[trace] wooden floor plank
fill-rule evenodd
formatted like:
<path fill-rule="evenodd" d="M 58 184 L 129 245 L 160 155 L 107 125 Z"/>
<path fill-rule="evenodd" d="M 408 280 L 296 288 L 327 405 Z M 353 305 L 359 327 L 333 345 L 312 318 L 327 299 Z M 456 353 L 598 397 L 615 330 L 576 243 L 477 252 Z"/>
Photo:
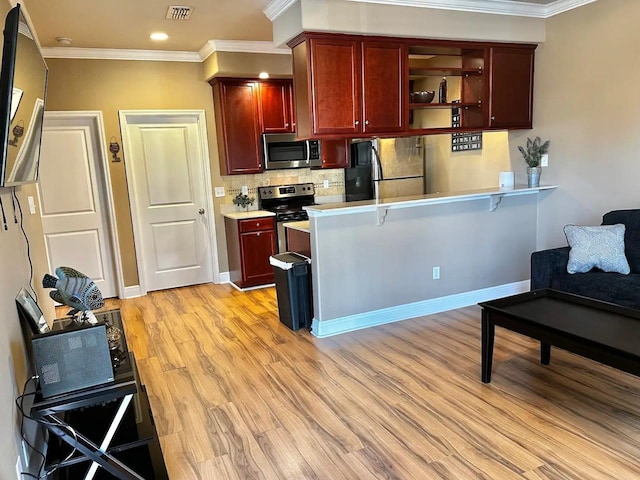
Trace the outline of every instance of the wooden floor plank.
<path fill-rule="evenodd" d="M 105 308 L 121 308 L 129 345 L 138 358 L 140 374 L 147 387 L 171 480 L 228 479 L 318 479 L 325 480 L 388 479 L 426 480 L 507 479 L 548 480 L 577 479 L 640 479 L 640 379 L 569 353 L 553 349 L 551 366 L 540 365 L 538 342 L 500 328 L 496 329 L 493 383 L 486 385 L 480 382 L 480 309 L 475 306 L 318 340 L 303 329 L 293 333 L 279 321 L 274 287 L 240 293 L 228 285 L 200 285 L 158 292 L 125 301 L 108 300 Z"/>

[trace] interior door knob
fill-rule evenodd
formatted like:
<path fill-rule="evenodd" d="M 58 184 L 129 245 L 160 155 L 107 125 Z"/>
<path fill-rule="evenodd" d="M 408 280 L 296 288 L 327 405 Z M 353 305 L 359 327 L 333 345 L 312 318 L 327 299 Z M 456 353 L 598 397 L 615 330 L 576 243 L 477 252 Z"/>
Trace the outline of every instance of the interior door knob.
<path fill-rule="evenodd" d="M 205 209 L 204 208 L 200 208 L 198 211 L 199 214 L 202 215 L 205 213 Z"/>

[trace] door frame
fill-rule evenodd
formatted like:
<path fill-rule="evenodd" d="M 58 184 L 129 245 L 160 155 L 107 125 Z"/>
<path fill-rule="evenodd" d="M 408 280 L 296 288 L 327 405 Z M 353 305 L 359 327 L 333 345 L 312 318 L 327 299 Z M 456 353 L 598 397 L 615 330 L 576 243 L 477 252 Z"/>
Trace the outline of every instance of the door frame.
<path fill-rule="evenodd" d="M 209 226 L 209 240 L 211 248 L 211 257 L 213 277 L 213 283 L 220 283 L 219 261 L 217 248 L 213 196 L 208 140 L 206 123 L 205 109 L 179 110 L 161 109 L 159 110 L 119 110 L 120 127 L 125 162 L 125 172 L 127 180 L 129 201 L 136 252 L 141 252 L 143 248 L 141 241 L 141 226 L 140 213 L 137 207 L 137 197 L 133 187 L 134 179 L 131 162 L 134 154 L 131 150 L 131 141 L 128 130 L 128 126 L 140 123 L 141 122 L 133 122 L 133 118 L 148 117 L 184 117 L 197 120 L 197 125 L 200 138 L 199 146 L 200 150 L 204 175 L 204 188 L 206 207 L 205 215 Z M 136 261 L 138 272 L 140 295 L 147 295 L 146 272 L 143 256 L 136 253 Z"/>
<path fill-rule="evenodd" d="M 115 209 L 109 164 L 109 156 L 106 149 L 106 137 L 102 111 L 45 111 L 43 128 L 47 128 L 47 122 L 53 121 L 64 122 L 72 126 L 80 126 L 85 123 L 95 128 L 98 144 L 95 149 L 100 158 L 96 159 L 96 170 L 101 175 L 97 182 L 104 201 L 104 208 L 108 224 L 108 232 L 104 232 L 109 240 L 112 251 L 112 265 L 118 298 L 126 298 L 123 272 L 115 213 Z M 39 184 L 37 184 L 38 200 L 41 201 Z M 47 262 L 50 263 L 49 252 L 47 248 Z"/>

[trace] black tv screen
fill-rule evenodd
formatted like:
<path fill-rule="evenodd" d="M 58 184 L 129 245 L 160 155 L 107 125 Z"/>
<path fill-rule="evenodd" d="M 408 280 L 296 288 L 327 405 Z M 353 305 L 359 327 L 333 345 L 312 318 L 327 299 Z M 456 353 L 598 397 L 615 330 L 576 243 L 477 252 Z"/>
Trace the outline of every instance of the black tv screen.
<path fill-rule="evenodd" d="M 8 12 L 5 23 L 0 78 L 0 186 L 14 186 L 37 181 L 44 114 L 48 69 L 32 33 L 18 5 Z"/>

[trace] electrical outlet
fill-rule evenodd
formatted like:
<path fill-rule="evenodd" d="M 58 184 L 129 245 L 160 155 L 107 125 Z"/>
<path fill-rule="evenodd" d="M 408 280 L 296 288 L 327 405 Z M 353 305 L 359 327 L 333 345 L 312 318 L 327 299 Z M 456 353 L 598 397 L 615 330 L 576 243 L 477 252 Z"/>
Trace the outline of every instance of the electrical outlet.
<path fill-rule="evenodd" d="M 248 187 L 245 185 L 244 184 L 241 188 L 241 193 L 245 195 L 248 195 Z"/>
<path fill-rule="evenodd" d="M 323 183 L 323 188 L 329 188 L 329 180 L 324 180 Z"/>
<path fill-rule="evenodd" d="M 434 268 L 433 266 L 433 274 L 432 276 L 434 280 L 440 279 L 440 268 L 439 266 L 435 266 Z"/>
<path fill-rule="evenodd" d="M 549 158 L 548 154 L 545 154 L 541 155 L 541 160 L 540 164 L 543 168 L 544 167 L 548 166 L 548 162 Z"/>
<path fill-rule="evenodd" d="M 22 466 L 22 464 L 20 456 L 18 456 L 17 459 L 15 467 L 16 471 L 16 476 L 17 480 L 23 480 L 22 471 L 23 471 Z"/>
<path fill-rule="evenodd" d="M 224 197 L 225 195 L 225 188 L 223 187 L 215 187 L 215 197 Z"/>

